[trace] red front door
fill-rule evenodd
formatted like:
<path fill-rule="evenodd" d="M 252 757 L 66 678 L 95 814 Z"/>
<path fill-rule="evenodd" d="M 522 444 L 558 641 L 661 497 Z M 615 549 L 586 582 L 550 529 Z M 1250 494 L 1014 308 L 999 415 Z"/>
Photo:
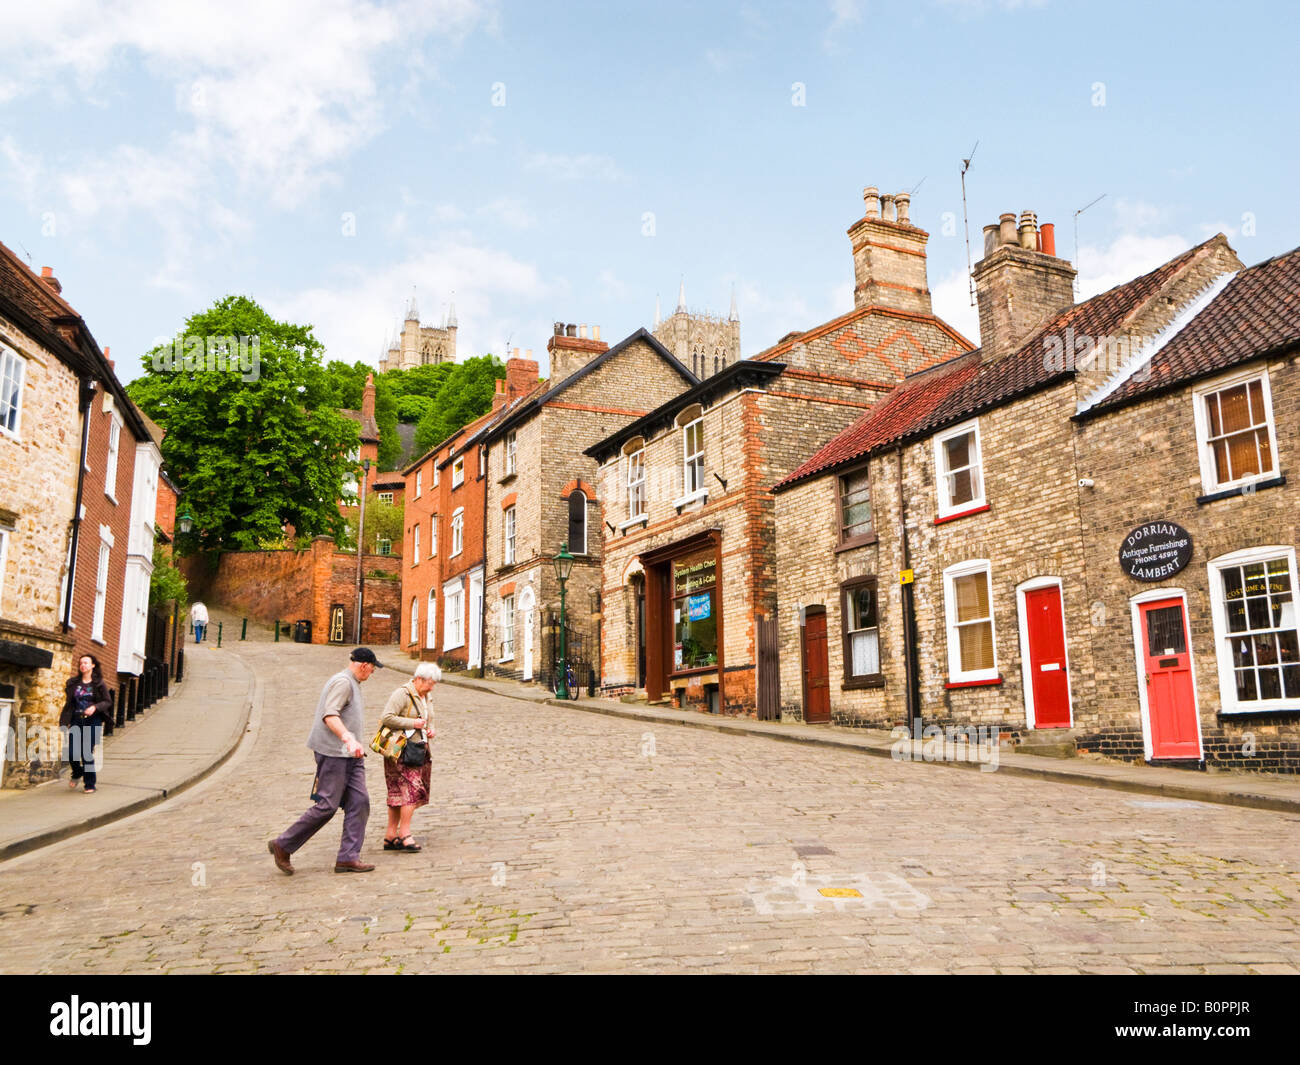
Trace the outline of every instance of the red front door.
<path fill-rule="evenodd" d="M 805 723 L 822 723 L 830 721 L 828 658 L 826 636 L 826 615 L 823 611 L 806 613 L 803 635 L 805 706 Z"/>
<path fill-rule="evenodd" d="M 1184 607 L 1182 599 L 1174 598 L 1139 604 L 1139 616 L 1143 656 L 1144 676 L 1140 679 L 1146 689 L 1153 758 L 1201 759 L 1194 686 Z"/>
<path fill-rule="evenodd" d="M 1053 586 L 1029 591 L 1024 594 L 1034 717 L 1035 728 L 1070 728 L 1070 704 L 1062 605 L 1060 587 Z"/>

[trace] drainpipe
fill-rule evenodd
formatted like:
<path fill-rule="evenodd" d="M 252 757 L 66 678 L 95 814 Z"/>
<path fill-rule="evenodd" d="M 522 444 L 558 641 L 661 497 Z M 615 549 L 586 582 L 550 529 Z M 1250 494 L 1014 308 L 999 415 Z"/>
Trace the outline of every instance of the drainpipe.
<path fill-rule="evenodd" d="M 67 590 L 61 627 L 65 635 L 71 627 L 70 616 L 74 590 L 84 485 L 84 476 L 88 449 L 89 413 L 95 393 L 95 380 L 83 377 L 80 381 L 79 403 L 82 419 L 81 449 L 78 458 L 77 485 L 71 536 Z"/>
<path fill-rule="evenodd" d="M 913 738 L 920 738 L 923 725 L 919 686 L 919 665 L 914 598 L 914 582 L 909 582 L 901 585 L 904 631 L 904 656 L 906 679 L 906 703 Z M 906 522 L 906 499 L 903 483 L 903 451 L 900 446 L 897 450 L 897 479 L 900 520 L 899 525 L 903 570 L 911 569 L 910 554 Z"/>

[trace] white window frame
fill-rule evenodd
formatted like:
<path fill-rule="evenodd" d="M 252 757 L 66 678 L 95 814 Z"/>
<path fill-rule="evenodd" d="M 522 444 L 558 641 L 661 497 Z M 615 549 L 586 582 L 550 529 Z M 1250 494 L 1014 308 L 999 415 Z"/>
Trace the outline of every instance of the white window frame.
<path fill-rule="evenodd" d="M 478 460 L 479 470 L 478 475 L 480 478 L 486 476 L 487 452 L 486 448 L 480 445 L 477 450 L 478 452 Z"/>
<path fill-rule="evenodd" d="M 432 464 L 432 472 L 433 470 L 432 483 L 433 487 L 438 487 L 440 482 L 438 462 L 437 462 L 436 456 Z"/>
<path fill-rule="evenodd" d="M 463 484 L 465 477 L 464 472 L 465 460 L 463 455 L 453 461 L 452 470 L 452 488 L 455 489 Z"/>
<path fill-rule="evenodd" d="M 394 492 L 390 491 L 385 491 L 377 493 L 379 501 L 392 506 L 394 497 Z"/>
<path fill-rule="evenodd" d="M 624 478 L 628 517 L 628 521 L 635 521 L 645 519 L 647 513 L 646 500 L 646 486 L 645 449 L 644 445 L 624 456 Z"/>
<path fill-rule="evenodd" d="M 0 343 L 0 400 L 4 400 L 4 387 L 6 382 L 12 382 L 14 393 L 12 406 L 0 412 L 0 434 L 16 440 L 21 440 L 22 410 L 22 401 L 25 383 L 27 360 L 11 347 Z M 12 413 L 13 427 L 7 424 Z"/>
<path fill-rule="evenodd" d="M 465 604 L 465 589 L 463 581 L 459 578 L 444 585 L 443 593 L 444 609 L 444 629 L 443 650 L 447 651 L 464 646 L 465 638 L 464 628 Z"/>
<path fill-rule="evenodd" d="M 116 506 L 116 483 L 120 452 L 120 439 L 122 424 L 115 412 L 111 412 L 109 416 L 110 422 L 106 466 L 104 476 L 104 493 Z"/>
<path fill-rule="evenodd" d="M 438 515 L 431 515 L 430 522 L 430 558 L 436 558 L 438 551 Z"/>
<path fill-rule="evenodd" d="M 1270 384 L 1267 367 L 1250 370 L 1240 370 L 1201 384 L 1193 390 L 1193 410 L 1202 489 L 1203 495 L 1226 491 L 1253 483 L 1273 479 L 1279 476 L 1279 459 L 1276 435 L 1276 422 L 1272 405 Z M 1261 392 L 1266 415 L 1270 451 L 1273 467 L 1270 471 L 1222 482 L 1218 482 L 1212 447 L 1209 443 L 1209 421 L 1205 402 L 1210 395 L 1235 387 L 1248 384 L 1257 380 L 1261 381 Z"/>
<path fill-rule="evenodd" d="M 114 546 L 114 538 L 110 527 L 100 525 L 100 549 L 97 570 L 93 622 L 91 639 L 102 645 L 106 643 L 104 636 L 104 626 L 106 611 L 107 586 L 111 563 L 111 552 Z"/>
<path fill-rule="evenodd" d="M 517 473 L 517 432 L 513 430 L 507 434 L 505 441 L 505 471 L 506 475 L 513 475 Z"/>
<path fill-rule="evenodd" d="M 1297 586 L 1297 559 L 1295 547 L 1288 545 L 1274 545 L 1243 549 L 1214 558 L 1207 565 L 1215 645 L 1214 649 L 1219 678 L 1222 714 L 1248 714 L 1283 710 L 1300 711 L 1300 699 L 1285 696 L 1275 699 L 1240 702 L 1237 697 L 1235 671 L 1227 641 L 1231 635 L 1227 622 L 1227 605 L 1223 597 L 1221 570 L 1283 557 L 1287 560 L 1291 584 L 1293 621 L 1300 632 L 1300 590 Z"/>
<path fill-rule="evenodd" d="M 502 619 L 501 623 L 502 641 L 502 653 L 501 662 L 513 661 L 515 655 L 514 638 L 515 624 L 514 620 L 515 604 L 515 596 L 511 594 L 502 598 Z"/>
<path fill-rule="evenodd" d="M 413 536 L 412 567 L 417 566 L 420 560 L 420 523 L 417 521 L 413 528 Z"/>
<path fill-rule="evenodd" d="M 463 528 L 464 524 L 464 507 L 454 510 L 451 520 L 451 534 L 452 540 L 449 558 L 457 557 L 463 552 L 464 542 Z"/>
<path fill-rule="evenodd" d="M 417 470 L 416 473 L 414 497 L 418 499 L 422 496 L 422 470 Z"/>
<path fill-rule="evenodd" d="M 408 644 L 418 644 L 419 622 L 419 600 L 418 596 L 412 596 L 410 610 L 410 631 Z"/>
<path fill-rule="evenodd" d="M 425 634 L 426 649 L 436 650 L 437 634 L 436 589 L 430 588 L 427 598 L 427 614 Z"/>
<path fill-rule="evenodd" d="M 998 680 L 996 613 L 994 606 L 994 588 L 991 577 L 991 562 L 985 558 L 965 561 L 949 567 L 943 571 L 948 669 L 948 684 L 957 684 Z M 990 668 L 971 670 L 962 669 L 956 610 L 955 581 L 959 578 L 984 573 L 987 584 L 989 605 L 989 621 L 994 662 Z"/>
<path fill-rule="evenodd" d="M 511 565 L 516 562 L 517 554 L 516 548 L 517 520 L 516 506 L 510 506 L 503 511 L 503 539 L 504 559 L 505 565 Z"/>
<path fill-rule="evenodd" d="M 933 438 L 933 451 L 938 517 L 943 518 L 964 514 L 987 506 L 987 488 L 983 458 L 984 454 L 978 419 L 948 429 Z M 971 500 L 955 504 L 951 502 L 948 485 L 950 473 L 946 466 L 945 444 L 953 438 L 973 433 L 975 454 L 974 461 L 969 468 L 978 470 L 979 492 Z"/>
<path fill-rule="evenodd" d="M 707 494 L 705 459 L 703 413 L 700 416 L 682 426 L 683 466 L 683 483 L 682 498 L 691 499 Z M 699 449 L 693 452 L 689 450 L 691 430 L 699 425 Z M 689 484 L 691 479 L 689 471 L 693 469 L 698 459 L 699 483 L 693 487 Z"/>

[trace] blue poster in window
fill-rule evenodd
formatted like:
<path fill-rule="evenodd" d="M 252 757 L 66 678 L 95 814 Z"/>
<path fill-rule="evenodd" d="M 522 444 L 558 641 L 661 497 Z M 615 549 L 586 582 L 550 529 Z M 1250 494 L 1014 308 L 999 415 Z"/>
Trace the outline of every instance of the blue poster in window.
<path fill-rule="evenodd" d="M 707 593 L 689 596 L 687 600 L 688 620 L 693 621 L 708 619 L 711 615 L 711 595 Z"/>

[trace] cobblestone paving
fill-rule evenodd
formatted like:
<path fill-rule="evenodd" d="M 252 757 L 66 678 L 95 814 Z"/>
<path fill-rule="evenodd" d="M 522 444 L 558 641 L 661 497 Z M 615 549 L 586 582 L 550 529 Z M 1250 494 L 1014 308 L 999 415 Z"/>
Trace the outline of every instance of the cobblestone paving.
<path fill-rule="evenodd" d="M 379 865 L 373 874 L 334 875 L 339 818 L 294 856 L 295 877 L 275 870 L 265 844 L 309 804 L 312 765 L 303 741 L 321 684 L 346 658 L 340 649 L 250 642 L 235 648 L 265 680 L 265 702 L 256 734 L 210 781 L 141 816 L 0 866 L 0 972 L 910 971 L 915 972 L 1300 972 L 1300 818 L 881 759 L 523 703 L 444 685 L 438 688 L 433 802 L 414 817 L 421 854 L 383 853 L 384 789 L 379 758 L 367 762 L 373 809 L 364 857 Z M 365 687 L 370 727 L 398 675 L 382 670 Z"/>

